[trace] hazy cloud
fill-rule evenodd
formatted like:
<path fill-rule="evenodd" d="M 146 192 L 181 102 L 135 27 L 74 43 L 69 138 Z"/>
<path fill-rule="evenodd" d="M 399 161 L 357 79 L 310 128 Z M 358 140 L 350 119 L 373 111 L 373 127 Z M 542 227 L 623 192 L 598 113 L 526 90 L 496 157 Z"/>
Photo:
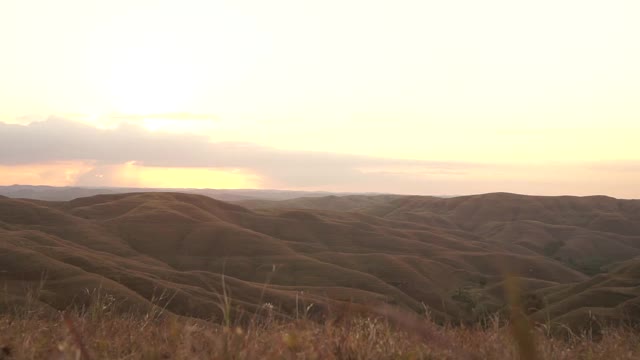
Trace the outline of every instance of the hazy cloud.
<path fill-rule="evenodd" d="M 92 161 L 97 165 L 93 173 L 106 172 L 115 165 L 133 161 L 143 166 L 170 167 L 238 168 L 249 170 L 262 176 L 270 187 L 306 187 L 362 183 L 371 182 L 376 178 L 387 181 L 395 177 L 402 177 L 403 171 L 384 174 L 363 170 L 369 168 L 411 168 L 414 174 L 416 169 L 425 174 L 462 175 L 465 170 L 479 165 L 460 163 L 430 161 L 387 159 L 331 153 L 280 150 L 248 143 L 212 142 L 205 136 L 149 131 L 137 125 L 125 124 L 115 129 L 99 129 L 89 125 L 58 118 L 51 118 L 45 121 L 23 125 L 0 124 L 0 164 L 14 165 L 63 161 Z"/>
<path fill-rule="evenodd" d="M 634 173 L 640 173 L 640 160 L 628 160 L 624 161 L 620 161 L 602 162 L 590 164 L 589 168 L 598 171 L 611 172 Z"/>
<path fill-rule="evenodd" d="M 188 121 L 192 120 L 207 121 L 217 120 L 219 116 L 212 114 L 191 113 L 185 112 L 174 112 L 170 113 L 160 113 L 138 114 L 114 114 L 106 116 L 111 119 L 125 121 L 150 119 L 148 118 L 157 119 L 185 120 Z"/>
<path fill-rule="evenodd" d="M 89 186 L 146 186 L 126 176 L 135 176 L 135 166 L 169 168 L 197 168 L 216 169 L 228 173 L 239 173 L 256 180 L 251 182 L 265 188 L 305 189 L 338 191 L 411 193 L 420 194 L 463 194 L 502 191 L 535 194 L 606 194 L 622 197 L 638 197 L 637 184 L 640 180 L 640 163 L 632 161 L 627 162 L 520 164 L 488 164 L 392 159 L 331 153 L 281 150 L 249 143 L 225 142 L 211 142 L 208 136 L 185 133 L 172 133 L 145 129 L 142 125 L 122 124 L 114 129 L 100 129 L 87 124 L 58 118 L 51 118 L 45 121 L 23 125 L 0 124 L 0 169 L 4 174 L 13 171 L 15 176 L 32 163 L 42 167 L 35 178 L 47 180 L 52 176 L 47 164 L 66 163 L 81 164 L 74 167 L 60 168 L 62 179 L 73 178 L 73 184 Z M 127 173 L 124 164 L 135 162 L 133 175 Z"/>

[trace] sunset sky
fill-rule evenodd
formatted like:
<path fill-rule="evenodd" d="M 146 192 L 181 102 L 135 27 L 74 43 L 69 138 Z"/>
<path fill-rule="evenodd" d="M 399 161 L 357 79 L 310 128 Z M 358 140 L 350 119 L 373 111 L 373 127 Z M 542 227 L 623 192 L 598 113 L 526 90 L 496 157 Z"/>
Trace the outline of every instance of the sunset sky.
<path fill-rule="evenodd" d="M 20 184 L 224 188 L 267 188 L 340 191 L 366 191 L 423 194 L 465 194 L 504 191 L 531 194 L 599 194 L 640 199 L 640 1 L 537 0 L 367 1 L 236 0 L 232 1 L 90 0 L 1 0 L 0 5 L 0 185 Z"/>

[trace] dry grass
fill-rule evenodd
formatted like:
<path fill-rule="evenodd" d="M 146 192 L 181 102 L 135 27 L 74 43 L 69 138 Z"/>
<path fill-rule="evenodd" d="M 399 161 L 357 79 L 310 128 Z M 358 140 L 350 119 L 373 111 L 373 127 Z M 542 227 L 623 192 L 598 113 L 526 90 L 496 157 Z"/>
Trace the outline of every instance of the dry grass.
<path fill-rule="evenodd" d="M 87 309 L 60 313 L 48 313 L 35 310 L 6 313 L 0 317 L 0 359 L 434 359 L 640 359 L 640 335 L 632 330 L 619 328 L 606 330 L 597 338 L 584 334 L 561 339 L 549 336 L 544 328 L 533 328 L 529 336 L 535 337 L 534 354 L 525 354 L 514 339 L 516 333 L 497 319 L 483 327 L 437 326 L 427 318 L 412 316 L 390 308 L 379 312 L 378 317 L 349 316 L 321 323 L 303 319 L 286 321 L 264 316 L 246 325 L 229 327 L 206 321 L 178 317 L 158 311 L 144 316 L 123 314 L 110 311 L 109 297 L 103 297 Z"/>

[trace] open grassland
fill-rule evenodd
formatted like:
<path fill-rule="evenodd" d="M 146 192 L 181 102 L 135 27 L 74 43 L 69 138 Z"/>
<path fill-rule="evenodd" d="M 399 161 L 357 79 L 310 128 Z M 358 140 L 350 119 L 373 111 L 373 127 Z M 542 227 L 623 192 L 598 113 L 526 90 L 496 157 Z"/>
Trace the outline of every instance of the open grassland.
<path fill-rule="evenodd" d="M 340 316 L 321 322 L 303 318 L 283 320 L 272 317 L 260 317 L 240 325 L 230 324 L 226 326 L 204 320 L 185 318 L 157 311 L 146 314 L 124 314 L 113 311 L 108 297 L 82 310 L 62 312 L 43 312 L 34 308 L 16 308 L 0 316 L 0 359 L 274 359 L 640 359 L 640 334 L 629 328 L 609 328 L 598 332 L 566 333 L 561 336 L 554 336 L 544 327 L 530 327 L 514 318 L 509 325 L 496 318 L 482 326 L 436 325 L 427 317 L 420 317 L 397 311 L 390 311 L 378 316 Z"/>

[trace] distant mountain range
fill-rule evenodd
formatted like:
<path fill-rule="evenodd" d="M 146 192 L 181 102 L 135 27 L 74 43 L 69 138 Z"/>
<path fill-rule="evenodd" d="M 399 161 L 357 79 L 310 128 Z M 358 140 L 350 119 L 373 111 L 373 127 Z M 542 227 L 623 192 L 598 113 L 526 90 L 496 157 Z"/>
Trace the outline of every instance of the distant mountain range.
<path fill-rule="evenodd" d="M 174 192 L 107 193 L 64 201 L 50 201 L 0 197 L 0 291 L 5 305 L 25 300 L 33 289 L 39 289 L 37 301 L 57 309 L 89 300 L 86 289 L 100 288 L 131 308 L 146 308 L 163 293 L 169 298 L 167 309 L 177 314 L 199 317 L 221 317 L 218 305 L 224 281 L 235 306 L 254 313 L 269 302 L 283 315 L 296 313 L 303 303 L 320 313 L 340 304 L 354 303 L 364 307 L 389 304 L 418 312 L 428 311 L 436 320 L 473 322 L 505 308 L 504 281 L 507 273 L 517 279 L 532 319 L 580 327 L 594 322 L 640 322 L 640 201 L 597 196 L 587 197 L 542 197 L 499 193 L 449 198 L 391 195 L 329 195 L 306 193 L 296 199 L 293 192 L 242 190 L 212 190 L 214 195 Z M 11 191 L 12 197 L 67 196 L 92 191 L 118 192 L 122 189 L 18 187 L 3 187 L 3 195 Z M 235 197 L 235 204 L 210 198 L 222 194 Z"/>

